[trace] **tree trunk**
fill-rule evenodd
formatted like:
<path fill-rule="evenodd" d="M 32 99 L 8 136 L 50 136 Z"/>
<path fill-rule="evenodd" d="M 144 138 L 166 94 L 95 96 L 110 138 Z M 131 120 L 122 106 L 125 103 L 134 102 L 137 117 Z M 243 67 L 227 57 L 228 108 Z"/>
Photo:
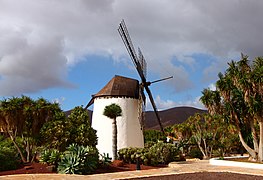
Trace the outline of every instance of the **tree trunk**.
<path fill-rule="evenodd" d="M 203 155 L 203 159 L 207 159 L 207 157 L 204 150 L 201 145 L 202 144 L 198 143 L 198 146 Z"/>
<path fill-rule="evenodd" d="M 206 139 L 203 139 L 204 147 L 204 151 L 206 155 L 207 158 L 208 156 L 208 149 L 206 148 L 208 148 L 206 143 Z"/>
<path fill-rule="evenodd" d="M 213 157 L 212 156 L 213 150 L 213 146 L 211 146 L 209 154 L 209 158 Z"/>
<path fill-rule="evenodd" d="M 254 122 L 252 119 L 250 122 L 250 125 L 252 133 L 253 143 L 255 152 L 259 153 L 259 149 L 258 140 L 255 128 L 254 123 Z"/>
<path fill-rule="evenodd" d="M 199 139 L 196 135 L 195 137 L 196 141 L 201 152 L 202 152 L 204 160 L 205 159 L 207 159 L 207 157 L 204 150 L 201 145 L 202 139 L 202 138 Z"/>
<path fill-rule="evenodd" d="M 257 152 L 256 154 L 255 150 L 251 149 L 244 140 L 242 134 L 240 130 L 238 133 L 238 134 L 241 142 L 243 146 L 248 152 L 252 157 L 253 159 L 257 159 Z"/>
<path fill-rule="evenodd" d="M 22 152 L 16 142 L 15 139 L 9 131 L 7 131 L 10 137 L 10 139 L 11 139 L 19 154 L 23 163 L 26 163 L 26 160 Z"/>
<path fill-rule="evenodd" d="M 117 126 L 116 119 L 117 118 L 113 119 L 112 126 L 112 148 L 113 156 L 113 160 L 116 160 L 117 158 Z"/>
<path fill-rule="evenodd" d="M 259 124 L 260 130 L 260 134 L 259 149 L 258 155 L 258 159 L 261 163 L 263 160 L 263 121 L 260 121 Z"/>
<path fill-rule="evenodd" d="M 27 162 L 30 162 L 30 147 L 29 138 L 25 138 L 26 140 L 26 146 L 27 158 L 26 156 Z"/>

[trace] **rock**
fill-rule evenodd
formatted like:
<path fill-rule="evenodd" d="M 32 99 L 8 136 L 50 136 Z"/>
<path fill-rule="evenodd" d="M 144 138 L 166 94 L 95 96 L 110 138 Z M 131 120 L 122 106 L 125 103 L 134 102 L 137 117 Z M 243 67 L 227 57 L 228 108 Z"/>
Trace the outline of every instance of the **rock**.
<path fill-rule="evenodd" d="M 34 169 L 33 166 L 29 166 L 31 165 L 27 166 L 24 166 L 24 169 L 29 170 L 30 169 Z"/>
<path fill-rule="evenodd" d="M 55 165 L 50 165 L 46 167 L 47 170 L 51 172 L 54 172 L 56 170 Z"/>

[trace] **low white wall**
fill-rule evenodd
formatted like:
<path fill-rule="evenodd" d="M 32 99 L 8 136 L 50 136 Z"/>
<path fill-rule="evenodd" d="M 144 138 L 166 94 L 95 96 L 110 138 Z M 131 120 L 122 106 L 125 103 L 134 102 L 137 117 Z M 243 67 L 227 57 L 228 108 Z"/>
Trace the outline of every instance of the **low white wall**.
<path fill-rule="evenodd" d="M 226 166 L 242 167 L 247 168 L 259 169 L 263 169 L 263 164 L 255 163 L 249 163 L 243 162 L 231 161 L 231 158 L 245 158 L 249 156 L 235 156 L 233 157 L 224 157 L 224 159 L 230 159 L 228 160 L 221 160 L 218 158 L 213 158 L 209 160 L 209 162 L 211 165 Z"/>
<path fill-rule="evenodd" d="M 117 118 L 117 148 L 119 149 L 129 147 L 143 147 L 144 143 L 143 134 L 139 120 L 139 116 L 138 109 L 139 100 L 130 98 L 106 98 L 97 98 L 94 100 L 94 104 L 92 122 L 92 126 L 97 132 L 98 139 L 98 143 L 97 147 L 100 153 L 109 153 L 110 157 L 112 157 L 112 120 L 102 114 L 105 108 L 105 107 L 113 103 L 118 104 L 122 109 L 122 116 Z"/>

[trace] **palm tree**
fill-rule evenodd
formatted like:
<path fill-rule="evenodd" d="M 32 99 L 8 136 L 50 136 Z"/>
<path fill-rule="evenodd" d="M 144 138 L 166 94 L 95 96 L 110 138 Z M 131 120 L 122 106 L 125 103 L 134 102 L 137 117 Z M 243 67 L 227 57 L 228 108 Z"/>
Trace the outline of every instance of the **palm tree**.
<path fill-rule="evenodd" d="M 208 112 L 212 115 L 217 114 L 215 113 L 220 113 L 221 109 L 221 105 L 220 102 L 221 100 L 219 92 L 216 90 L 217 91 L 213 91 L 208 88 L 209 89 L 204 89 L 202 92 L 203 95 L 202 95 L 200 99 L 201 101 L 205 106 L 208 110 Z"/>
<path fill-rule="evenodd" d="M 122 110 L 120 106 L 114 103 L 113 104 L 106 106 L 104 110 L 103 115 L 107 116 L 108 118 L 112 119 L 112 146 L 113 156 L 113 160 L 116 160 L 117 158 L 117 123 L 116 121 L 117 117 L 122 116 Z"/>

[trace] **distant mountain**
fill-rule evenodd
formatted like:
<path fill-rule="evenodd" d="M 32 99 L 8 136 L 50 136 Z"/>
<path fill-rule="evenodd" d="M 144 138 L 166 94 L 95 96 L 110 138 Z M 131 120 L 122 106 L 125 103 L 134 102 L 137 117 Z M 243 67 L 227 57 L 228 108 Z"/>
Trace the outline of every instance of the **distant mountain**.
<path fill-rule="evenodd" d="M 172 125 L 181 123 L 188 119 L 188 118 L 196 113 L 205 113 L 208 111 L 190 107 L 174 107 L 176 108 L 166 109 L 168 110 L 159 111 L 159 113 L 163 127 L 166 127 Z M 159 130 L 160 129 L 154 111 L 146 111 L 145 114 L 145 129 L 155 129 Z M 88 110 L 90 119 L 92 119 L 92 111 L 90 110 Z M 71 110 L 67 111 L 65 111 L 65 114 L 68 116 L 70 114 Z"/>
<path fill-rule="evenodd" d="M 176 108 L 166 109 L 168 110 L 159 111 L 159 113 L 163 127 L 166 127 L 172 125 L 181 123 L 188 119 L 188 117 L 192 116 L 196 113 L 205 113 L 208 111 L 190 107 L 174 107 Z M 147 111 L 145 115 L 145 129 L 160 129 L 154 111 Z"/>

